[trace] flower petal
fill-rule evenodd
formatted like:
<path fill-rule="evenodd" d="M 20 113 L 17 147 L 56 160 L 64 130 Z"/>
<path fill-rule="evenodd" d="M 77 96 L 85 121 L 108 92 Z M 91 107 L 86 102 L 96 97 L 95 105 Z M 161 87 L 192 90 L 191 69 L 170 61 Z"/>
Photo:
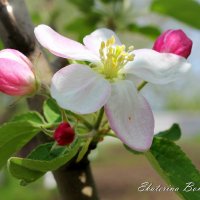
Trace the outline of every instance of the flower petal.
<path fill-rule="evenodd" d="M 105 28 L 102 28 L 98 29 L 91 33 L 91 34 L 84 37 L 83 42 L 87 48 L 96 53 L 96 55 L 99 55 L 99 51 L 100 47 L 102 41 L 105 41 L 104 42 L 111 38 L 113 35 L 115 38 L 115 44 L 117 45 L 121 45 L 121 43 L 119 39 L 116 34 L 112 30 Z"/>
<path fill-rule="evenodd" d="M 19 59 L 19 60 L 15 57 L 10 59 L 5 57 L 7 56 L 3 56 L 6 58 L 1 58 L 1 54 L 0 56 L 0 92 L 13 96 L 18 96 L 27 95 L 33 93 L 36 89 L 35 77 L 32 71 L 27 64 L 23 63 L 23 61 Z"/>
<path fill-rule="evenodd" d="M 100 109 L 107 101 L 110 95 L 111 88 L 109 82 L 107 81 L 100 75 L 91 70 L 88 66 L 77 64 L 73 64 L 59 70 L 53 77 L 51 87 L 51 93 L 52 97 L 56 99 L 58 105 L 65 109 L 71 110 L 73 112 L 83 114 L 91 113 L 96 111 Z"/>
<path fill-rule="evenodd" d="M 78 60 L 82 60 L 94 62 L 99 60 L 98 56 L 96 56 L 93 52 L 89 51 L 86 47 L 79 43 L 63 36 L 56 32 L 51 28 L 48 26 L 44 25 L 40 25 L 35 28 L 34 32 L 37 39 L 40 43 L 40 44 L 46 48 L 52 53 L 57 56 L 65 58 L 73 59 Z"/>
<path fill-rule="evenodd" d="M 149 105 L 142 95 L 138 93 L 132 82 L 127 80 L 123 80 L 112 84 L 112 91 L 111 96 L 105 106 L 106 115 L 107 115 L 110 125 L 112 129 L 123 142 L 131 148 L 140 151 L 144 151 L 150 148 L 152 142 L 154 130 L 154 118 L 151 109 Z"/>
<path fill-rule="evenodd" d="M 134 51 L 135 57 L 133 61 L 128 63 L 125 67 L 123 73 L 129 73 L 134 74 L 143 79 L 149 82 L 157 84 L 166 84 L 170 82 L 174 81 L 181 77 L 190 69 L 191 65 L 191 64 L 186 61 L 186 59 L 180 56 L 170 53 L 160 53 L 150 49 L 139 49 L 141 50 L 136 50 Z"/>
<path fill-rule="evenodd" d="M 29 68 L 27 69 L 32 69 L 32 64 L 28 58 L 23 54 L 17 50 L 13 49 L 4 49 L 0 51 L 0 59 L 3 58 L 10 60 L 15 61 L 19 63 L 25 67 Z"/>

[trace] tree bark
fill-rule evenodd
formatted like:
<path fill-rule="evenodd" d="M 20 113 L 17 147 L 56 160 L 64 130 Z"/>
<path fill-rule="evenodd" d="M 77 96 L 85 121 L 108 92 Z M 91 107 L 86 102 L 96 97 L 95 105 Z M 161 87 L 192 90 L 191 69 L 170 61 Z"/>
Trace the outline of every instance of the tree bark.
<path fill-rule="evenodd" d="M 37 74 L 39 74 L 42 84 L 49 85 L 52 75 L 51 65 L 47 62 L 46 58 L 40 49 L 38 44 L 36 42 L 33 31 L 33 26 L 26 8 L 26 6 L 23 0 L 0 0 L 0 36 L 6 48 L 13 48 L 18 50 L 28 56 L 30 60 L 34 63 L 34 59 L 38 59 L 37 66 L 34 66 L 37 71 Z M 61 200 L 96 200 L 98 199 L 95 186 L 90 167 L 90 164 L 86 156 L 80 163 L 76 163 L 74 159 L 71 163 L 64 166 L 54 172 L 54 175 L 57 182 L 58 188 L 61 194 Z M 28 102 L 30 109 L 35 110 L 42 112 L 42 105 L 44 100 L 41 96 L 37 96 L 37 95 L 32 98 L 28 99 Z M 63 60 L 59 65 L 64 65 Z M 58 69 L 60 66 L 57 66 Z M 29 148 L 30 146 L 25 147 Z"/>
<path fill-rule="evenodd" d="M 76 158 L 75 158 L 69 163 L 63 166 L 57 170 L 53 172 L 53 174 L 57 183 L 61 196 L 61 200 L 99 200 L 98 196 L 90 166 L 90 164 L 88 158 L 88 154 L 90 153 L 90 149 L 84 157 L 79 163 L 76 163 Z M 96 148 L 96 145 L 93 145 L 91 149 Z"/>

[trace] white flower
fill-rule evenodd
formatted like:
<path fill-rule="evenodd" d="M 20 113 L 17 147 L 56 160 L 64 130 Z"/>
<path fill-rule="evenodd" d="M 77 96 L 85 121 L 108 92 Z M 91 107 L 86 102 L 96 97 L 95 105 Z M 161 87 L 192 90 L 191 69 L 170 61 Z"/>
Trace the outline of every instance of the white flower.
<path fill-rule="evenodd" d="M 150 107 L 144 97 L 139 93 L 131 80 L 127 78 L 127 74 L 133 74 L 149 82 L 160 84 L 166 84 L 178 78 L 190 68 L 190 64 L 186 62 L 185 58 L 169 53 L 160 53 L 150 49 L 133 50 L 131 46 L 127 51 L 124 45 L 122 45 L 120 41 L 113 31 L 104 28 L 98 29 L 85 37 L 83 40 L 84 45 L 60 35 L 46 25 L 40 25 L 34 29 L 37 40 L 52 53 L 60 57 L 78 60 L 88 61 L 92 63 L 88 66 L 79 64 L 72 64 L 61 69 L 53 77 L 51 87 L 51 96 L 56 99 L 58 105 L 73 112 L 81 114 L 86 114 L 95 112 L 104 106 L 106 115 L 112 129 L 123 142 L 131 148 L 140 151 L 146 151 L 151 145 L 154 132 L 154 118 Z"/>

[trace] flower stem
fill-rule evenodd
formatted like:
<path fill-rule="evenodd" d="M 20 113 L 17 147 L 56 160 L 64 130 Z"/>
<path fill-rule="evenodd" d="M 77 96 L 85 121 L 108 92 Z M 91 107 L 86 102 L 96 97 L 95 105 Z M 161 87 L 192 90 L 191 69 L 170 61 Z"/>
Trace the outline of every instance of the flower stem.
<path fill-rule="evenodd" d="M 99 129 L 101 122 L 103 118 L 104 112 L 104 107 L 102 107 L 99 112 L 99 114 L 96 122 L 94 126 L 94 129 L 97 130 Z"/>
<path fill-rule="evenodd" d="M 60 110 L 61 110 L 62 121 L 64 122 L 68 122 L 67 116 L 64 109 L 61 108 Z"/>
<path fill-rule="evenodd" d="M 81 116 L 71 112 L 71 116 L 72 114 L 76 119 L 81 121 L 88 129 L 93 129 L 93 127 L 85 118 Z"/>
<path fill-rule="evenodd" d="M 42 129 L 47 129 L 57 127 L 60 123 L 61 122 L 58 122 L 54 123 L 46 123 L 41 126 Z"/>
<path fill-rule="evenodd" d="M 54 131 L 52 131 L 48 130 L 43 127 L 41 127 L 43 133 L 52 138 L 53 136 Z"/>
<path fill-rule="evenodd" d="M 97 132 L 94 130 L 93 130 L 89 132 L 84 134 L 78 134 L 78 137 L 83 139 L 88 138 L 90 138 L 95 136 Z"/>
<path fill-rule="evenodd" d="M 149 82 L 144 81 L 140 84 L 139 85 L 137 88 L 138 92 L 139 91 Z"/>

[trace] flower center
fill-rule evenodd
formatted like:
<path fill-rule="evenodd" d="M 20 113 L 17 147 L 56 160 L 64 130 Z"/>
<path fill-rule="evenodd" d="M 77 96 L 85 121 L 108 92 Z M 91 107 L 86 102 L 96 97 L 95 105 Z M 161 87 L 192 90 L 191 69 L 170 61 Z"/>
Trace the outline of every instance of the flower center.
<path fill-rule="evenodd" d="M 101 67 L 102 72 L 105 76 L 105 78 L 111 79 L 111 80 L 119 76 L 118 75 L 119 70 L 123 68 L 129 61 L 133 61 L 134 57 L 133 51 L 134 47 L 132 46 L 129 47 L 128 50 L 126 49 L 125 45 L 114 45 L 115 43 L 115 39 L 113 35 L 111 38 L 106 41 L 107 42 L 102 41 L 101 44 L 99 51 L 102 65 L 102 69 Z"/>

